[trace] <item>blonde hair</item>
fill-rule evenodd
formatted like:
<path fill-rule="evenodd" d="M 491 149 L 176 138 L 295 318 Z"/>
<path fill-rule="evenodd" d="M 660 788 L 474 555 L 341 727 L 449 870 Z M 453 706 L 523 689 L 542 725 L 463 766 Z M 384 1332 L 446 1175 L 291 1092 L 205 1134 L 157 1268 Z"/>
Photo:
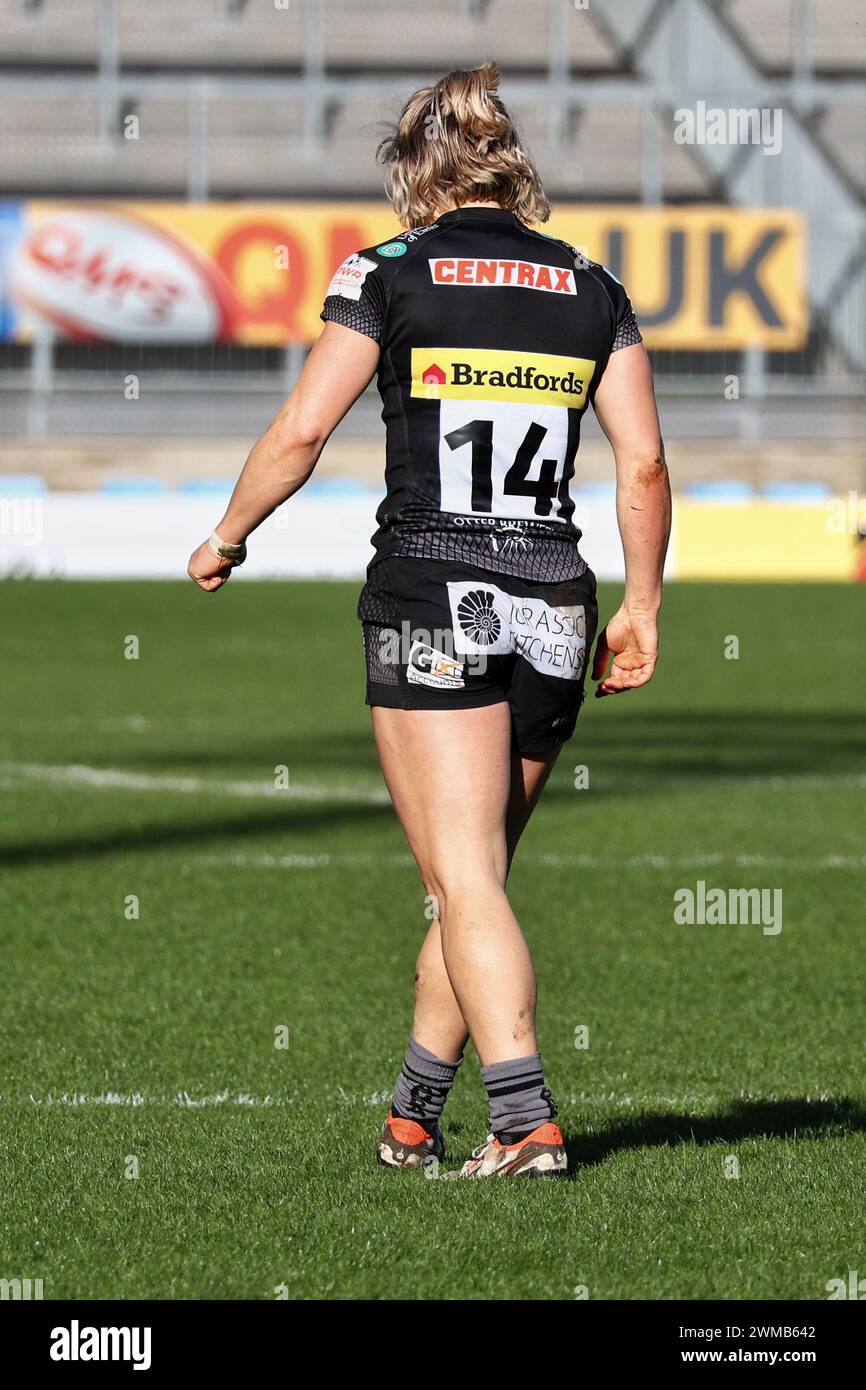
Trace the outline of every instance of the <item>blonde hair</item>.
<path fill-rule="evenodd" d="M 546 222 L 551 210 L 538 173 L 498 92 L 500 73 L 494 61 L 476 69 L 451 71 L 433 86 L 420 89 L 409 97 L 398 120 L 377 149 L 377 158 L 386 168 L 386 191 L 401 222 L 406 228 L 425 224 L 444 210 L 472 201 L 495 201 L 526 223 Z"/>

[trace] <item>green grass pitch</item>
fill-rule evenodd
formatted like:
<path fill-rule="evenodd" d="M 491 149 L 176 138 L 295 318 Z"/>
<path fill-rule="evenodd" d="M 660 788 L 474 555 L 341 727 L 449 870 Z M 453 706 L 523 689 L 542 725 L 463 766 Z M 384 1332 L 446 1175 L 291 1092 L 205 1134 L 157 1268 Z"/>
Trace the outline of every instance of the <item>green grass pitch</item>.
<path fill-rule="evenodd" d="M 258 584 L 241 576 L 215 597 L 181 584 L 10 582 L 0 585 L 3 1065 L 0 1074 L 0 1278 L 43 1278 L 45 1298 L 554 1299 L 827 1298 L 826 1281 L 866 1269 L 862 1208 L 866 1123 L 862 950 L 865 773 L 863 591 L 849 586 L 670 585 L 663 611 L 663 662 L 648 691 L 587 705 L 519 852 L 510 889 L 539 968 L 541 1051 L 569 1141 L 573 1175 L 567 1182 L 452 1183 L 376 1169 L 372 1150 L 409 1027 L 412 966 L 425 924 L 422 891 L 379 779 L 364 701 L 355 584 Z M 710 887 L 782 889 L 783 930 L 770 936 L 757 925 L 677 925 L 673 894 L 701 879 Z M 485 1107 L 471 1052 L 444 1116 L 454 1166 L 485 1136 Z M 274 790 L 274 768 L 288 767 L 289 790 Z M 576 765 L 587 765 L 589 788 L 574 788 Z M 739 659 L 725 659 L 728 636 L 739 638 Z M 619 594 L 601 586 L 603 617 Z M 140 642 L 137 661 L 123 654 L 129 636 Z"/>

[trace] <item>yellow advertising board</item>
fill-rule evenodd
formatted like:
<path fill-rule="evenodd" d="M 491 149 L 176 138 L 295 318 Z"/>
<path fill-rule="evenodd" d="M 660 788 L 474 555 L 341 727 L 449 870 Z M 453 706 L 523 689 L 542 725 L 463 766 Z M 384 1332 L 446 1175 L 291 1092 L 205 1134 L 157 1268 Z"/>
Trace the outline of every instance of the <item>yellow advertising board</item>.
<path fill-rule="evenodd" d="M 786 505 L 757 500 L 741 505 L 710 504 L 678 497 L 675 507 L 676 519 L 671 548 L 671 573 L 681 579 L 757 580 L 802 582 L 806 574 L 810 581 L 842 581 L 854 578 L 858 560 L 856 538 L 831 525 L 826 504 Z"/>
<path fill-rule="evenodd" d="M 147 341 L 230 341 L 249 344 L 312 342 L 321 330 L 319 314 L 331 273 L 350 252 L 387 242 L 400 231 L 387 204 L 375 202 L 212 203 L 199 205 L 152 202 L 53 203 L 34 201 L 20 204 L 20 231 L 6 258 L 3 291 L 11 309 L 12 336 L 26 336 L 34 315 L 49 319 L 59 330 L 86 340 Z M 628 289 L 648 346 L 702 351 L 753 346 L 789 350 L 802 346 L 809 327 L 805 295 L 803 220 L 795 211 L 712 206 L 661 208 L 559 205 L 544 232 L 565 239 L 609 267 Z"/>
<path fill-rule="evenodd" d="M 705 351 L 751 347 L 791 351 L 804 345 L 808 330 L 808 313 L 805 291 L 805 241 L 802 215 L 788 209 L 734 209 L 723 206 L 666 208 L 618 207 L 555 208 L 549 229 L 609 267 L 628 289 L 646 343 L 651 347 Z"/>

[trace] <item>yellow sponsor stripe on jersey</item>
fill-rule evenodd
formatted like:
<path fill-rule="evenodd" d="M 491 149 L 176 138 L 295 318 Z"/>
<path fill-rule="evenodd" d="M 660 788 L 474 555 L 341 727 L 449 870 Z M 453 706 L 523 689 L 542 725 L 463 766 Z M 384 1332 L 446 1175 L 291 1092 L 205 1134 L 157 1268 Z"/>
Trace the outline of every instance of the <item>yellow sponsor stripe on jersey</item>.
<path fill-rule="evenodd" d="M 596 364 L 593 360 L 549 354 L 490 349 L 426 348 L 412 348 L 412 396 L 431 399 L 493 400 L 570 407 L 581 411 L 585 406 L 589 387 Z"/>

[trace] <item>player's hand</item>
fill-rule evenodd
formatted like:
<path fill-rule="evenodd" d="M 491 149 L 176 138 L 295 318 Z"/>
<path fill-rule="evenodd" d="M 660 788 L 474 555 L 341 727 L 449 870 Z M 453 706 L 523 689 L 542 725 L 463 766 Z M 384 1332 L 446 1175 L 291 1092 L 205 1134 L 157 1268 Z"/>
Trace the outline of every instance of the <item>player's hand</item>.
<path fill-rule="evenodd" d="M 199 587 L 207 591 L 213 591 L 224 585 L 231 575 L 233 566 L 228 559 L 214 554 L 207 542 L 203 542 L 193 553 L 188 564 L 188 575 Z"/>
<path fill-rule="evenodd" d="M 619 693 L 645 685 L 652 679 L 658 657 L 658 625 L 655 613 L 628 611 L 622 607 L 609 621 L 599 636 L 596 644 L 592 674 L 593 680 L 601 682 L 595 692 L 597 698 Z M 609 674 L 605 674 L 612 656 L 613 660 Z"/>

